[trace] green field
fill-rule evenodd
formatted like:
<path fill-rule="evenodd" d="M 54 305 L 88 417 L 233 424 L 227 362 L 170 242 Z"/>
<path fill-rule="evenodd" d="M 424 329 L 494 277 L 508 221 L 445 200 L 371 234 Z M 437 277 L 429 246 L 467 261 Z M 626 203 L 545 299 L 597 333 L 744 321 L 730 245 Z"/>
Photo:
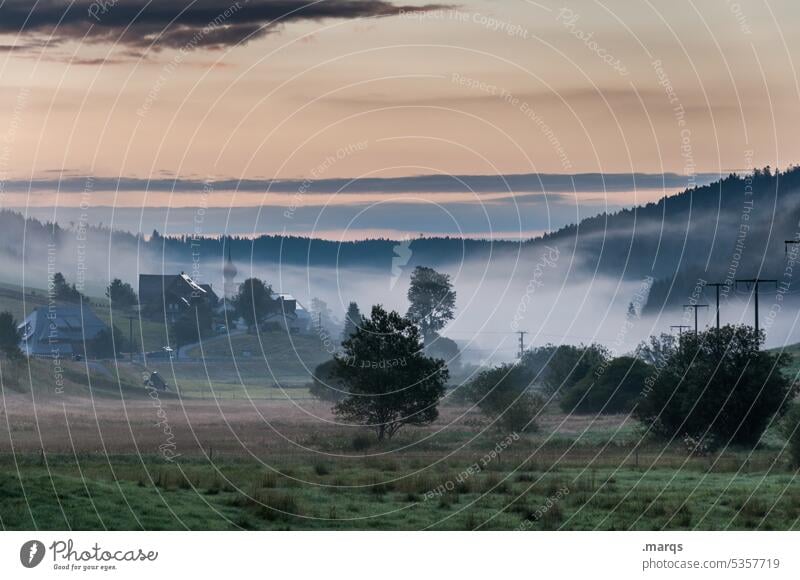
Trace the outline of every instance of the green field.
<path fill-rule="evenodd" d="M 396 439 L 378 445 L 370 431 L 337 424 L 329 406 L 308 396 L 309 370 L 329 356 L 315 336 L 290 336 L 277 332 L 216 337 L 189 349 L 180 360 L 121 361 L 73 361 L 27 360 L 3 363 L 0 416 L 8 428 L 0 431 L 0 529 L 153 530 L 280 529 L 333 530 L 393 529 L 504 530 L 624 530 L 628 529 L 775 530 L 800 529 L 800 487 L 777 429 L 770 429 L 755 450 L 730 448 L 705 456 L 692 456 L 679 441 L 666 443 L 644 436 L 641 425 L 623 416 L 566 416 L 552 404 L 538 420 L 540 430 L 513 438 L 490 427 L 482 415 L 449 396 L 440 406 L 440 418 L 430 427 L 405 429 Z M 155 395 L 142 386 L 143 374 L 157 369 L 171 389 Z M 20 293 L 0 292 L 0 308 L 21 309 Z M 165 442 L 175 446 L 176 457 L 158 455 Z M 152 328 L 149 341 L 160 341 Z M 169 434 L 161 426 L 168 418 Z"/>
<path fill-rule="evenodd" d="M 17 466 L 7 457 L 0 462 L 1 521 L 4 529 L 397 529 L 531 529 L 623 530 L 628 529 L 798 529 L 800 491 L 793 473 L 736 473 L 733 469 L 708 472 L 695 466 L 683 470 L 603 467 L 586 470 L 569 464 L 547 472 L 534 464 L 518 467 L 504 461 L 440 494 L 430 492 L 448 481 L 455 481 L 466 465 L 449 461 L 427 470 L 420 460 L 407 463 L 401 458 L 352 461 L 276 461 L 268 468 L 249 462 L 220 459 L 211 464 L 197 460 L 178 461 L 178 465 L 167 465 L 155 458 L 111 457 L 110 464 L 99 458 L 49 457 L 47 467 L 39 457 L 17 457 Z M 550 499 L 554 507 L 542 512 Z M 561 489 L 569 490 L 554 501 Z"/>
<path fill-rule="evenodd" d="M 800 487 L 778 440 L 755 451 L 730 449 L 710 457 L 690 457 L 678 446 L 649 441 L 637 446 L 638 432 L 634 426 L 604 424 L 589 430 L 550 430 L 564 418 L 553 415 L 542 432 L 511 441 L 495 431 L 480 431 L 463 423 L 429 438 L 426 430 L 407 432 L 389 444 L 354 450 L 357 433 L 339 428 L 314 436 L 294 437 L 303 446 L 264 447 L 257 457 L 234 456 L 209 445 L 168 461 L 155 454 L 97 454 L 78 449 L 72 454 L 7 453 L 0 455 L 0 521 L 4 529 L 137 529 L 160 530 L 199 529 L 341 529 L 556 530 L 697 529 L 706 530 L 799 529 Z M 497 452 L 497 443 L 505 440 L 511 444 Z"/>

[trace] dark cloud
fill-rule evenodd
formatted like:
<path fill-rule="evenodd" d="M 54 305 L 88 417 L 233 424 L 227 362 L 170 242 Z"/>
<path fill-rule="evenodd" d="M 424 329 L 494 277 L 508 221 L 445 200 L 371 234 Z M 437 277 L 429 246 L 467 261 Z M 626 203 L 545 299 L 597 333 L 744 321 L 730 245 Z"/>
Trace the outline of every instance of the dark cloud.
<path fill-rule="evenodd" d="M 202 0 L 102 0 L 70 2 L 66 0 L 6 0 L 0 3 L 0 34 L 31 35 L 39 40 L 47 38 L 49 44 L 58 44 L 70 40 L 98 43 L 118 42 L 130 48 L 142 49 L 152 46 L 156 50 L 166 48 L 221 48 L 258 38 L 287 23 L 299 21 L 314 21 L 331 18 L 347 19 L 396 15 L 402 12 L 416 12 L 443 8 L 442 5 L 409 6 L 399 5 L 387 0 Z"/>
<path fill-rule="evenodd" d="M 13 53 L 30 51 L 42 47 L 43 43 L 35 41 L 30 42 L 19 42 L 12 44 L 4 44 L 0 43 L 0 53 Z M 2 4 L 0 4 L 0 14 L 2 14 Z M 0 20 L 0 30 L 2 30 L 2 23 Z"/>
<path fill-rule="evenodd" d="M 194 194 L 209 188 L 214 191 L 267 192 L 294 194 L 301 190 L 307 194 L 350 193 L 372 194 L 435 193 L 494 193 L 501 192 L 530 193 L 619 192 L 640 189 L 677 189 L 689 186 L 688 177 L 673 173 L 658 174 L 636 173 L 585 173 L 572 175 L 564 174 L 457 175 L 426 175 L 391 178 L 296 180 L 231 179 L 214 181 L 210 185 L 195 179 L 161 177 L 153 179 L 64 176 L 60 179 L 46 179 L 27 181 L 7 181 L 5 191 L 82 192 L 89 188 L 94 191 L 157 191 Z M 718 179 L 720 174 L 705 173 L 694 176 L 694 182 L 703 185 Z"/>

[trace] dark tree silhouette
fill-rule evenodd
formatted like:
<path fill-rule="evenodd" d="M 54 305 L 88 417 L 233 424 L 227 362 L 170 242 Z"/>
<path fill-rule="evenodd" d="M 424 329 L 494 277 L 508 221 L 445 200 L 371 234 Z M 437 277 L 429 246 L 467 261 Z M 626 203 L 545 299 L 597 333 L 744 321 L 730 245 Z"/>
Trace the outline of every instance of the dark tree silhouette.
<path fill-rule="evenodd" d="M 454 318 L 456 294 L 452 287 L 449 275 L 440 273 L 430 267 L 417 266 L 411 275 L 411 282 L 407 295 L 410 305 L 407 316 L 411 320 L 419 325 L 423 338 L 427 340 L 430 336 L 443 328 L 445 324 Z"/>
<path fill-rule="evenodd" d="M 342 381 L 334 376 L 333 373 L 337 363 L 333 359 L 320 364 L 315 368 L 312 382 L 309 390 L 311 395 L 316 397 L 322 401 L 337 403 L 346 397 L 346 388 Z"/>
<path fill-rule="evenodd" d="M 624 356 L 614 359 L 606 364 L 602 364 L 590 372 L 564 393 L 560 401 L 560 405 L 563 411 L 569 413 L 599 413 L 608 414 L 630 412 L 641 393 L 645 381 L 652 371 L 651 367 L 637 358 Z"/>
<path fill-rule="evenodd" d="M 428 356 L 443 359 L 450 368 L 454 368 L 460 365 L 460 350 L 457 343 L 452 339 L 433 333 L 425 343 L 425 351 Z"/>
<path fill-rule="evenodd" d="M 361 326 L 352 337 L 342 343 L 344 354 L 336 356 L 332 375 L 346 386 L 348 395 L 334 406 L 334 413 L 345 421 L 366 426 L 374 430 L 379 440 L 392 437 L 405 425 L 427 425 L 438 417 L 438 403 L 444 393 L 449 374 L 444 361 L 423 355 L 420 332 L 416 325 L 396 312 L 388 312 L 380 306 L 373 306 L 370 318 L 365 318 Z"/>
<path fill-rule="evenodd" d="M 541 383 L 548 394 L 564 394 L 593 369 L 607 360 L 609 354 L 606 348 L 600 345 L 593 344 L 587 346 L 561 345 L 554 347 L 547 361 L 541 376 Z"/>
<path fill-rule="evenodd" d="M 113 358 L 128 347 L 128 340 L 118 327 L 114 326 L 111 330 L 107 328 L 100 331 L 97 335 L 88 345 L 88 354 L 101 358 Z"/>
<path fill-rule="evenodd" d="M 348 339 L 354 334 L 361 323 L 362 316 L 356 302 L 350 302 L 345 317 L 345 321 L 342 336 L 343 341 Z"/>
<path fill-rule="evenodd" d="M 187 310 L 179 317 L 175 321 L 172 325 L 171 334 L 178 349 L 186 345 L 196 343 L 211 333 L 213 316 L 210 307 L 206 304 L 195 304 L 192 308 Z"/>
<path fill-rule="evenodd" d="M 644 341 L 639 344 L 636 350 L 636 357 L 648 364 L 658 367 L 663 366 L 674 353 L 677 346 L 677 340 L 675 336 L 670 334 L 662 333 L 659 337 L 651 336 L 648 341 Z"/>
<path fill-rule="evenodd" d="M 237 314 L 243 318 L 248 327 L 248 331 L 252 331 L 264 317 L 274 311 L 276 302 L 272 297 L 273 293 L 271 287 L 261 280 L 257 278 L 249 278 L 242 283 L 239 288 L 238 294 L 234 297 L 233 302 Z"/>
<path fill-rule="evenodd" d="M 795 403 L 790 408 L 779 425 L 779 430 L 786 440 L 791 462 L 794 467 L 800 467 L 800 404 Z"/>
<path fill-rule="evenodd" d="M 136 305 L 138 301 L 137 295 L 130 284 L 122 282 L 119 278 L 115 278 L 107 288 L 105 294 L 109 299 L 113 308 L 124 309 L 130 308 Z"/>
<path fill-rule="evenodd" d="M 18 324 L 13 315 L 9 311 L 5 311 L 0 314 L 0 350 L 8 356 L 15 356 L 20 354 L 19 346 L 20 334 L 17 328 Z"/>
<path fill-rule="evenodd" d="M 535 420 L 543 405 L 543 400 L 532 391 L 532 375 L 524 365 L 504 364 L 481 372 L 466 386 L 465 398 L 474 404 L 501 430 L 518 432 L 525 431 L 531 432 L 537 429 Z"/>
<path fill-rule="evenodd" d="M 52 282 L 52 291 L 56 300 L 67 302 L 80 302 L 82 297 L 81 291 L 80 293 L 74 284 L 69 285 L 61 272 L 56 272 L 53 277 Z"/>
<path fill-rule="evenodd" d="M 695 440 L 705 442 L 705 446 L 736 444 L 752 446 L 758 442 L 770 421 L 777 416 L 781 416 L 798 392 L 798 385 L 784 373 L 791 360 L 789 354 L 764 351 L 760 349 L 763 338 L 752 327 L 726 325 L 719 330 L 713 329 L 696 335 L 686 333 L 660 372 L 654 374 L 654 380 L 644 386 L 635 414 L 656 433 L 668 438 L 689 436 Z"/>

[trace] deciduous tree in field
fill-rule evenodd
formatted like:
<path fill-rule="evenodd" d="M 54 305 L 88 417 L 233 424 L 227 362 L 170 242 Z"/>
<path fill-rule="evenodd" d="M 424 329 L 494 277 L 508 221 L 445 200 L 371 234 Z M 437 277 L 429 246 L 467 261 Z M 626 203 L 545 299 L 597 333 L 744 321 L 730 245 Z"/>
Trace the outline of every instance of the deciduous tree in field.
<path fill-rule="evenodd" d="M 476 405 L 484 415 L 491 419 L 497 428 L 509 432 L 534 432 L 537 428 L 535 421 L 543 406 L 543 401 L 532 389 L 533 378 L 525 366 L 516 364 L 504 364 L 497 367 L 481 371 L 465 388 L 465 398 Z"/>
<path fill-rule="evenodd" d="M 593 344 L 587 346 L 559 345 L 550 352 L 544 371 L 541 375 L 540 380 L 546 393 L 553 395 L 561 395 L 567 392 L 592 370 L 606 361 L 609 356 L 608 350 L 601 345 Z"/>
<path fill-rule="evenodd" d="M 197 304 L 182 314 L 171 326 L 171 334 L 178 349 L 186 345 L 196 343 L 201 341 L 201 339 L 211 334 L 212 326 L 212 313 L 210 308 L 204 304 Z"/>
<path fill-rule="evenodd" d="M 275 305 L 275 301 L 272 297 L 272 288 L 261 280 L 257 278 L 249 278 L 240 285 L 238 293 L 233 300 L 234 306 L 238 315 L 242 317 L 247 325 L 249 331 L 252 331 L 266 315 L 273 311 Z"/>
<path fill-rule="evenodd" d="M 360 325 L 362 316 L 356 302 L 350 302 L 345 317 L 345 321 L 342 336 L 342 340 L 346 340 L 352 336 Z"/>
<path fill-rule="evenodd" d="M 695 335 L 685 334 L 662 368 L 655 373 L 651 388 L 644 389 L 634 413 L 656 433 L 668 438 L 682 439 L 687 436 L 697 441 L 709 441 L 716 445 L 756 445 L 772 420 L 782 416 L 798 392 L 798 384 L 784 372 L 791 359 L 788 354 L 768 352 L 760 349 L 764 334 L 757 334 L 752 327 L 727 325 L 718 330 L 712 329 Z"/>
<path fill-rule="evenodd" d="M 122 282 L 119 278 L 115 278 L 107 288 L 105 294 L 109 299 L 113 308 L 125 309 L 136 305 L 138 301 L 137 295 L 130 284 Z"/>
<path fill-rule="evenodd" d="M 17 328 L 17 322 L 12 314 L 7 311 L 0 313 L 0 351 L 11 358 L 20 354 L 19 346 L 20 334 Z"/>
<path fill-rule="evenodd" d="M 363 319 L 362 324 L 351 337 L 342 343 L 343 353 L 336 356 L 332 375 L 346 385 L 347 396 L 334 406 L 334 413 L 346 422 L 367 426 L 376 432 L 378 440 L 393 437 L 404 425 L 430 425 L 438 416 L 438 404 L 444 393 L 449 374 L 444 361 L 427 357 L 423 352 L 419 328 L 414 323 L 395 312 L 388 312 L 380 306 L 374 306 L 370 317 Z"/>
<path fill-rule="evenodd" d="M 417 266 L 411 275 L 411 281 L 407 296 L 410 305 L 407 316 L 410 320 L 419 325 L 423 338 L 427 341 L 431 335 L 441 330 L 454 316 L 456 293 L 452 288 L 449 275 L 440 273 L 429 267 Z"/>
<path fill-rule="evenodd" d="M 82 298 L 82 294 L 77 288 L 75 284 L 68 284 L 64 275 L 60 272 L 56 272 L 52 279 L 52 292 L 56 300 L 67 302 L 80 302 Z"/>
<path fill-rule="evenodd" d="M 312 395 L 323 401 L 334 403 L 341 401 L 346 395 L 345 387 L 340 380 L 333 375 L 334 370 L 337 364 L 335 360 L 331 359 L 320 364 L 315 368 L 311 384 L 309 390 Z"/>
<path fill-rule="evenodd" d="M 645 382 L 652 372 L 651 366 L 634 357 L 622 356 L 603 364 L 591 371 L 562 395 L 560 405 L 565 413 L 597 413 L 608 414 L 630 412 L 633 408 L 642 392 Z"/>

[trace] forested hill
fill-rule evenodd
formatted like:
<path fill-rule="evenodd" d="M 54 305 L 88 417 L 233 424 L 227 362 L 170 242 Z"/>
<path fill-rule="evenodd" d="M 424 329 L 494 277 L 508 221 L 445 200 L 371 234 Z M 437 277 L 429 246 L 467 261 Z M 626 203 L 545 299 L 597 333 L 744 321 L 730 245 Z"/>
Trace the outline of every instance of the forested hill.
<path fill-rule="evenodd" d="M 278 263 L 301 266 L 378 269 L 391 272 L 393 258 L 403 253 L 410 257 L 407 268 L 419 264 L 442 267 L 470 259 L 484 260 L 519 253 L 523 260 L 535 261 L 543 245 L 557 246 L 569 255 L 575 252 L 576 276 L 602 275 L 633 280 L 651 276 L 655 279 L 647 309 L 659 308 L 665 303 L 684 301 L 699 278 L 710 282 L 752 276 L 780 278 L 785 262 L 783 240 L 798 237 L 800 167 L 776 173 L 766 168 L 747 175 L 731 175 L 710 185 L 694 188 L 643 206 L 586 219 L 538 239 L 521 242 L 495 242 L 449 238 L 422 238 L 404 242 L 385 239 L 343 243 L 298 237 L 275 236 L 210 238 L 164 237 L 155 232 L 147 237 L 93 227 L 77 233 L 75 225 L 53 224 L 24 219 L 22 215 L 9 211 L 0 212 L 0 239 L 5 257 L 15 261 L 23 259 L 21 240 L 25 240 L 25 261 L 29 264 L 42 263 L 49 244 L 77 253 L 81 237 L 87 241 L 93 260 L 109 261 L 108 255 L 133 255 L 140 261 L 190 265 L 195 254 L 210 260 L 221 260 L 228 247 L 236 263 Z"/>
<path fill-rule="evenodd" d="M 44 222 L 4 209 L 0 214 L 0 256 L 16 261 L 24 260 L 28 264 L 35 264 L 47 258 L 49 245 L 77 254 L 77 246 L 84 246 L 83 250 L 94 254 L 93 260 L 107 261 L 109 250 L 114 255 L 136 256 L 139 262 L 179 264 L 191 264 L 195 255 L 209 261 L 220 261 L 230 252 L 232 259 L 239 264 L 259 263 L 303 266 L 382 269 L 387 272 L 391 270 L 393 258 L 410 247 L 412 251 L 411 263 L 443 265 L 466 258 L 484 256 L 492 252 L 517 251 L 521 244 L 517 242 L 475 240 L 445 237 L 402 240 L 379 239 L 341 242 L 294 236 L 262 235 L 254 238 L 233 236 L 219 237 L 165 237 L 155 230 L 146 236 L 100 227 Z"/>
<path fill-rule="evenodd" d="M 584 269 L 616 277 L 641 278 L 648 276 L 656 278 L 645 310 L 654 311 L 665 305 L 686 302 L 698 281 L 727 283 L 739 278 L 763 277 L 781 279 L 786 261 L 784 240 L 799 237 L 800 168 L 793 168 L 781 173 L 773 173 L 767 168 L 745 176 L 731 175 L 717 182 L 654 203 L 609 215 L 601 215 L 582 221 L 579 225 L 565 228 L 546 239 L 575 250 L 582 260 Z"/>

